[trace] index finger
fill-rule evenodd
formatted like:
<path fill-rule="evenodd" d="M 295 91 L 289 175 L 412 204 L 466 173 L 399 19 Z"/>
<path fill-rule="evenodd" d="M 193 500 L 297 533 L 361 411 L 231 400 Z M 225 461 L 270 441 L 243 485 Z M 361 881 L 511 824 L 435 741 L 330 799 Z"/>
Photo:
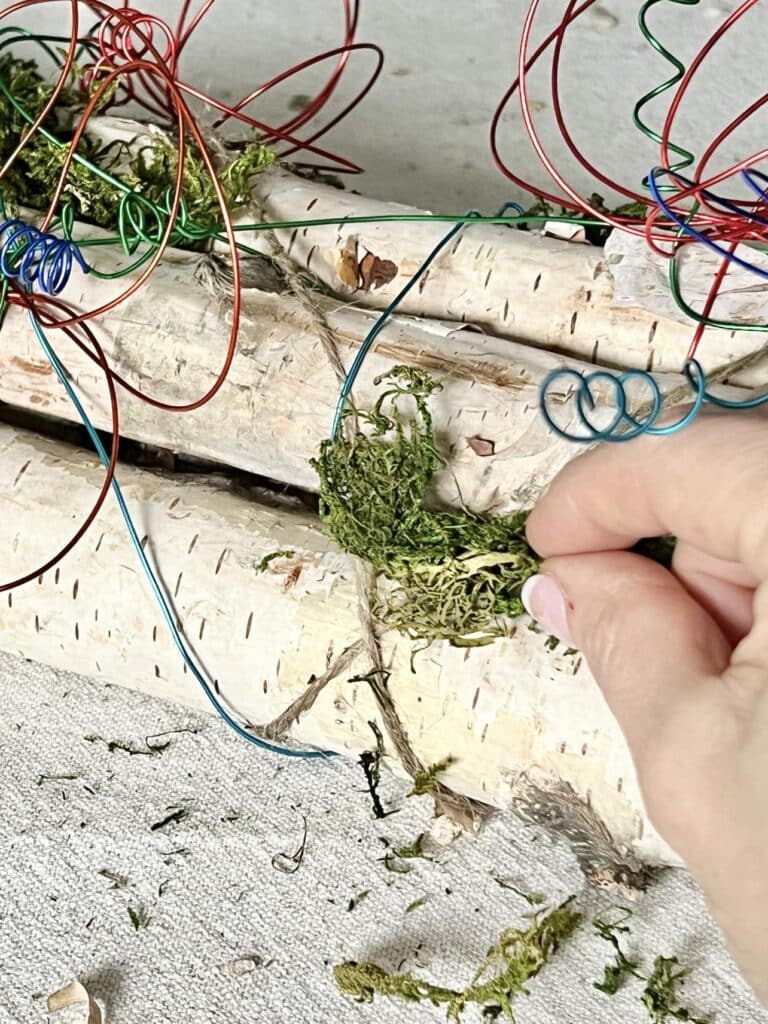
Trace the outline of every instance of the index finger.
<path fill-rule="evenodd" d="M 642 538 L 671 534 L 716 557 L 752 566 L 760 579 L 768 577 L 768 418 L 758 414 L 704 415 L 678 433 L 662 437 L 643 437 L 622 444 L 606 444 L 575 459 L 557 476 L 528 519 L 527 534 L 532 547 L 543 557 L 629 548 Z"/>

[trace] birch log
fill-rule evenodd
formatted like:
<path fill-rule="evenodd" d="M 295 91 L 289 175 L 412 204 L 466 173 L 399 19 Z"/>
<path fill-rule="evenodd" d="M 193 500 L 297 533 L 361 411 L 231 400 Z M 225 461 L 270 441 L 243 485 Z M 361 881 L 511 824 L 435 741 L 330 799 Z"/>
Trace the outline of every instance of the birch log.
<path fill-rule="evenodd" d="M 352 565 L 323 535 L 316 521 L 291 502 L 262 493 L 237 494 L 221 479 L 172 476 L 122 466 L 120 480 L 140 533 L 148 537 L 147 550 L 158 565 L 188 638 L 227 702 L 253 724 L 275 719 L 360 638 Z M 649 861 L 674 862 L 674 856 L 645 819 L 630 757 L 610 712 L 578 655 L 549 649 L 545 637 L 520 624 L 510 637 L 485 648 L 459 649 L 440 642 L 418 657 L 411 672 L 411 643 L 392 633 L 383 638 L 384 655 L 391 672 L 388 686 L 412 746 L 426 764 L 453 755 L 457 760 L 445 778 L 459 792 L 498 806 L 512 806 L 521 774 L 543 786 L 567 783 L 594 808 L 617 842 Z M 109 501 L 88 536 L 59 567 L 20 590 L 2 596 L 0 646 L 36 660 L 205 708 L 204 698 L 186 674 L 137 565 L 115 504 Z M 66 539 L 80 510 L 89 506 L 104 471 L 90 454 L 12 427 L 0 426 L 0 542 L 3 576 L 18 575 L 42 560 Z M 353 753 L 372 746 L 369 721 L 379 716 L 368 683 L 350 681 L 371 668 L 363 656 L 351 658 L 289 734 L 297 742 Z M 253 567 L 276 548 L 295 552 L 258 574 Z"/>
<path fill-rule="evenodd" d="M 501 226 L 468 225 L 400 306 L 401 313 L 476 326 L 494 335 L 605 366 L 678 372 L 690 347 L 692 324 L 670 301 L 666 261 L 649 251 L 643 237 L 614 232 L 605 249 Z M 451 224 L 407 221 L 344 225 L 343 218 L 425 214 L 426 210 L 372 199 L 302 177 L 276 166 L 253 179 L 254 204 L 238 212 L 237 224 L 331 218 L 334 224 L 275 232 L 296 266 L 309 271 L 347 301 L 368 309 L 382 309 L 392 300 L 447 231 Z M 767 322 L 764 286 L 753 275 L 732 266 L 721 293 L 729 297 L 727 311 L 718 304 L 714 314 L 753 325 Z M 707 329 L 696 354 L 707 373 L 754 353 L 768 342 L 768 331 L 738 332 Z M 89 132 L 107 145 L 117 140 L 140 147 L 163 133 L 161 129 L 132 120 L 106 116 L 91 119 Z M 688 251 L 684 264 L 683 291 L 698 309 L 703 305 L 719 260 L 698 246 Z M 750 387 L 764 383 L 767 359 L 734 375 L 733 382 Z M 389 280 L 365 273 L 364 260 L 369 255 L 392 264 L 396 274 Z M 243 243 L 268 252 L 263 233 L 244 230 L 238 234 Z M 760 263 L 760 253 L 744 248 L 744 257 Z"/>
<path fill-rule="evenodd" d="M 598 247 L 572 243 L 511 228 L 469 225 L 435 262 L 417 289 L 411 292 L 400 308 L 405 313 L 474 324 L 495 335 L 606 366 L 676 372 L 683 365 L 692 337 L 692 321 L 683 321 L 666 305 L 657 309 L 650 302 L 615 301 L 613 269 L 624 256 L 623 252 L 606 253 Z M 292 259 L 312 272 L 341 295 L 372 308 L 383 308 L 410 278 L 451 225 L 384 222 L 380 224 L 318 227 L 277 232 Z M 255 182 L 261 207 L 269 220 L 424 212 L 368 199 L 305 180 L 276 168 Z M 697 356 L 707 372 L 754 352 L 768 341 L 768 331 L 751 334 L 707 329 Z M 346 284 L 352 256 L 360 263 L 368 252 L 398 268 L 391 281 L 367 290 Z M 750 385 L 765 380 L 765 362 L 761 371 L 751 370 L 734 377 L 735 382 Z M 739 303 L 752 323 L 765 322 L 765 317 L 753 321 L 754 303 L 746 292 Z M 667 267 L 663 259 L 650 257 L 657 280 L 666 281 Z M 691 261 L 709 267 L 711 259 L 697 252 Z M 259 218 L 256 209 L 241 214 L 241 222 Z M 762 287 L 754 276 L 750 282 L 754 289 Z"/>
<path fill-rule="evenodd" d="M 432 400 L 438 441 L 451 464 L 438 480 L 439 498 L 455 504 L 460 493 L 472 509 L 497 513 L 531 504 L 540 490 L 574 453 L 574 447 L 550 433 L 537 410 L 538 387 L 545 373 L 563 364 L 562 358 L 547 351 L 482 334 L 456 323 L 398 316 L 387 326 L 365 364 L 353 396 L 361 408 L 371 407 L 377 394 L 373 378 L 401 362 L 422 366 L 444 380 L 444 389 Z M 340 388 L 321 346 L 313 320 L 290 293 L 243 290 L 243 319 L 234 365 L 220 394 L 201 411 L 180 415 L 159 411 L 123 392 L 120 427 L 123 436 L 249 471 L 277 482 L 314 490 L 318 482 L 308 462 L 329 431 Z M 226 290 L 214 284 L 204 256 L 171 250 L 146 285 L 98 324 L 100 338 L 114 370 L 151 395 L 182 405 L 205 393 L 213 382 L 223 361 L 229 329 Z M 23 312 L 12 308 L 3 324 L 0 384 L 1 402 L 66 419 L 78 417 L 51 369 Z M 100 369 L 72 343 L 52 330 L 49 334 L 99 428 L 111 427 L 105 390 Z M 343 363 L 348 366 L 376 318 L 374 313 L 320 297 L 314 300 L 332 328 Z M 104 282 L 75 272 L 62 298 L 76 309 L 94 308 L 116 297 L 132 278 Z M 493 442 L 494 457 L 479 457 L 467 441 L 478 436 Z M 99 246 L 97 259 L 118 264 L 127 257 Z M 671 373 L 658 377 L 665 391 L 681 383 L 681 376 Z M 102 235 L 97 229 L 87 228 L 80 234 Z"/>

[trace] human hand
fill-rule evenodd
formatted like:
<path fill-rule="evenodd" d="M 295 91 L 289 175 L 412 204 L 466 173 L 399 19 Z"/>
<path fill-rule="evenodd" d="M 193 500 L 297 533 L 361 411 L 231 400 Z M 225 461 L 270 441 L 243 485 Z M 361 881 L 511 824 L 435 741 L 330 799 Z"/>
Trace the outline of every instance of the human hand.
<path fill-rule="evenodd" d="M 768 417 L 740 415 L 704 415 L 679 434 L 603 446 L 576 459 L 557 477 L 528 520 L 528 541 L 545 560 L 540 574 L 525 586 L 524 600 L 531 614 L 546 628 L 583 653 L 625 735 L 633 756 L 649 816 L 699 881 L 739 966 L 761 999 L 768 1005 Z M 671 572 L 629 550 L 639 539 L 668 533 L 678 538 Z"/>

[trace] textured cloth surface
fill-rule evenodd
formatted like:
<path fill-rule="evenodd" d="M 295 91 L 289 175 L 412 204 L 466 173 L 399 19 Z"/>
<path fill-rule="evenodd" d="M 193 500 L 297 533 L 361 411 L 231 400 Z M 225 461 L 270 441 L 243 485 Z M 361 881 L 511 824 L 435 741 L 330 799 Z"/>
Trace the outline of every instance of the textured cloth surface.
<path fill-rule="evenodd" d="M 322 764 L 290 761 L 250 749 L 215 719 L 191 714 L 177 706 L 3 656 L 0 660 L 2 790 L 0 900 L 0 1022 L 44 1021 L 46 995 L 78 977 L 105 1006 L 111 1024 L 240 1024 L 433 1022 L 445 1019 L 440 1009 L 381 1001 L 363 1007 L 338 994 L 330 968 L 345 959 L 370 960 L 462 988 L 502 929 L 520 924 L 529 906 L 497 877 L 554 901 L 584 889 L 570 851 L 505 815 L 495 816 L 478 837 L 451 845 L 435 862 L 413 860 L 410 874 L 392 874 L 384 866 L 382 837 L 402 846 L 430 826 L 429 799 L 405 799 L 406 787 L 385 774 L 381 789 L 386 806 L 399 812 L 376 822 L 359 765 L 334 759 Z M 730 962 L 693 882 L 682 873 L 668 872 L 636 906 L 628 949 L 649 964 L 657 954 L 675 955 L 694 968 L 684 998 L 696 1013 L 727 1024 L 768 1023 Z M 585 926 L 557 955 L 517 1004 L 517 1024 L 637 1024 L 648 1019 L 635 983 L 610 1000 L 593 989 L 612 951 Z M 275 854 L 296 852 L 307 820 L 306 854 L 295 875 L 282 874 L 272 863 Z M 152 742 L 171 744 L 153 757 L 108 748 L 112 740 L 145 750 L 145 736 L 187 728 Z M 588 914 L 608 906 L 606 896 L 587 890 L 579 898 Z M 227 965 L 249 955 L 261 966 L 242 974 Z M 181 820 L 151 829 L 179 807 L 188 812 Z M 150 920 L 136 931 L 128 908 Z M 427 902 L 408 913 L 405 909 L 419 898 Z M 482 1020 L 473 1009 L 464 1020 Z"/>

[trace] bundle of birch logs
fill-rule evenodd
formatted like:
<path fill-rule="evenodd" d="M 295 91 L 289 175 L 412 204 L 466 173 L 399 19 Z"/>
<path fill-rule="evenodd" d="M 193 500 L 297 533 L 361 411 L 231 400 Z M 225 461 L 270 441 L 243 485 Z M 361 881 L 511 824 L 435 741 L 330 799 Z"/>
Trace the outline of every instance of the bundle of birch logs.
<path fill-rule="evenodd" d="M 280 276 L 264 275 L 261 260 L 244 261 L 243 318 L 233 369 L 216 399 L 201 412 L 173 416 L 121 394 L 121 434 L 166 455 L 150 467 L 120 464 L 118 475 L 139 531 L 172 599 L 185 634 L 227 703 L 266 737 L 355 755 L 373 744 L 370 722 L 378 722 L 394 765 L 409 771 L 451 757 L 444 790 L 496 807 L 512 807 L 569 835 L 589 874 L 610 881 L 641 877 L 643 863 L 677 863 L 646 817 L 625 743 L 581 657 L 519 622 L 491 646 L 463 649 L 436 642 L 411 662 L 412 641 L 388 632 L 378 637 L 387 681 L 370 685 L 371 652 L 361 638 L 360 598 L 353 562 L 326 538 L 307 493 L 319 486 L 309 462 L 329 431 L 340 385 L 316 328 L 322 316 L 347 367 L 382 309 L 408 280 L 446 229 L 427 222 L 344 226 L 344 217 L 409 211 L 276 169 L 256 178 L 253 207 L 239 212 L 241 222 L 334 217 L 339 225 L 278 232 L 275 239 L 296 270 L 316 276 L 331 294 L 297 295 Z M 373 378 L 400 363 L 426 368 L 445 383 L 431 401 L 439 446 L 448 459 L 434 499 L 491 514 L 529 507 L 550 479 L 579 449 L 548 432 L 537 407 L 538 385 L 546 373 L 561 365 L 654 368 L 665 390 L 678 388 L 691 325 L 654 311 L 646 289 L 635 304 L 613 301 L 622 258 L 596 248 L 503 227 L 467 226 L 385 327 L 354 388 L 355 404 L 368 409 L 378 395 Z M 197 706 L 208 706 L 177 656 L 133 553 L 116 505 L 109 500 L 87 536 L 56 569 L 1 599 L 0 647 L 31 659 Z M 4 579 L 40 564 L 68 537 L 91 504 L 104 472 L 94 454 L 31 424 L 77 418 L 45 358 L 24 314 L 12 309 L 0 334 L 0 560 Z M 112 368 L 146 392 L 181 402 L 206 391 L 221 367 L 229 319 L 226 256 L 169 250 L 148 283 L 97 326 Z M 98 428 L 110 427 L 106 389 L 97 367 L 78 349 L 56 334 L 57 349 Z M 764 336 L 711 332 L 702 345 L 702 362 L 711 371 L 762 347 Z M 126 280 L 104 281 L 74 273 L 62 299 L 78 309 L 94 308 L 126 288 Z M 131 138 L 147 128 L 104 118 L 98 130 Z M 741 393 L 761 379 L 754 364 L 729 381 Z M 264 248 L 276 241 L 256 232 L 242 240 Z M 124 264 L 129 258 L 117 247 L 100 258 Z M 290 551 L 257 573 L 260 561 L 275 551 Z M 79 224 L 77 237 L 100 232 Z"/>

